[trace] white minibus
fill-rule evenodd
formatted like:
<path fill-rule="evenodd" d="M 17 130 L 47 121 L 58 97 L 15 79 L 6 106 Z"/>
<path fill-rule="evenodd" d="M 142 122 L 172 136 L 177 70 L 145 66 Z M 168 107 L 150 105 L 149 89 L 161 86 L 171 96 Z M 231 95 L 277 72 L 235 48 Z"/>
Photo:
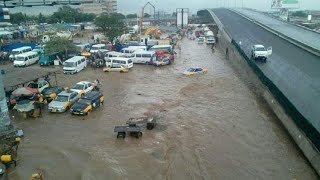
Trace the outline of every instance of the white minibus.
<path fill-rule="evenodd" d="M 29 66 L 29 65 L 37 63 L 39 60 L 39 54 L 36 52 L 31 51 L 29 52 L 23 53 L 16 56 L 16 58 L 13 63 L 14 67 Z"/>
<path fill-rule="evenodd" d="M 66 74 L 74 74 L 78 72 L 79 72 L 85 68 L 87 64 L 86 60 L 84 56 L 75 56 L 67 60 L 63 63 L 63 72 Z"/>

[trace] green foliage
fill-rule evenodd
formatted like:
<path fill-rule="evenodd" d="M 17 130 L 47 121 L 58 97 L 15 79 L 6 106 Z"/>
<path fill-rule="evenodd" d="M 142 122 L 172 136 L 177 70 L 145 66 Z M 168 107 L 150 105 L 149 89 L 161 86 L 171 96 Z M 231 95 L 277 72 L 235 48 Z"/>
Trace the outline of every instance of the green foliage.
<path fill-rule="evenodd" d="M 129 19 L 133 18 L 137 18 L 137 14 L 129 14 L 125 17 Z"/>
<path fill-rule="evenodd" d="M 122 19 L 118 16 L 113 14 L 114 15 L 110 15 L 104 14 L 95 19 L 95 22 L 94 22 L 97 27 L 99 31 L 103 32 L 105 36 L 109 38 L 110 41 L 112 41 L 117 37 L 124 33 L 125 29 L 125 25 Z"/>
<path fill-rule="evenodd" d="M 27 19 L 25 15 L 20 12 L 18 13 L 16 13 L 10 14 L 10 19 L 12 24 L 18 24 L 26 22 Z"/>
<path fill-rule="evenodd" d="M 87 22 L 91 22 L 95 20 L 96 15 L 93 14 L 81 13 L 76 9 L 74 9 L 69 6 L 64 6 L 59 8 L 57 12 L 53 13 L 53 15 L 49 16 L 45 16 L 41 13 L 37 16 L 26 16 L 25 14 L 19 13 L 10 14 L 11 23 L 14 24 L 18 24 L 26 22 L 48 23 L 53 24 L 51 23 L 63 22 L 70 23 Z"/>
<path fill-rule="evenodd" d="M 113 13 L 115 14 L 111 14 L 113 15 L 120 19 L 125 19 L 126 17 L 126 16 L 120 13 Z"/>
<path fill-rule="evenodd" d="M 77 49 L 77 48 L 72 42 L 67 39 L 59 37 L 56 37 L 52 39 L 46 44 L 45 49 L 46 54 L 49 54 L 55 52 L 63 53 L 67 50 L 68 51 L 72 51 Z"/>
<path fill-rule="evenodd" d="M 144 13 L 144 17 L 147 18 L 151 17 L 151 15 L 147 13 Z"/>
<path fill-rule="evenodd" d="M 296 11 L 292 13 L 292 16 L 301 17 L 307 17 L 307 14 L 303 11 Z"/>

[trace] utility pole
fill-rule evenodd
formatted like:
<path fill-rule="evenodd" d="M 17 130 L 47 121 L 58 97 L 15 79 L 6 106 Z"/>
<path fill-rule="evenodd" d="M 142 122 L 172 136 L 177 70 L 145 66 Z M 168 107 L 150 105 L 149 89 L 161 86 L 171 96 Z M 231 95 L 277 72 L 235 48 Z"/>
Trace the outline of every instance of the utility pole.
<path fill-rule="evenodd" d="M 10 116 L 9 118 L 8 108 L 7 104 L 6 97 L 5 93 L 3 80 L 4 70 L 0 70 L 0 129 L 2 129 L 11 125 Z"/>

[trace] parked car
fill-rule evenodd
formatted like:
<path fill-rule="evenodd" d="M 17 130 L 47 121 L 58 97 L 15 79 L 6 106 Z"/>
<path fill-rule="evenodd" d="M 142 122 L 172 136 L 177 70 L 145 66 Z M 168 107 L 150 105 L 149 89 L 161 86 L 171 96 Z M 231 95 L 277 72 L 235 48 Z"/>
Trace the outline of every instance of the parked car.
<path fill-rule="evenodd" d="M 165 57 L 164 57 L 159 60 L 154 62 L 154 65 L 157 66 L 161 66 L 170 65 L 171 64 L 171 60 L 169 58 Z"/>
<path fill-rule="evenodd" d="M 64 91 L 64 88 L 60 86 L 54 86 L 46 88 L 42 91 L 43 96 L 46 98 L 47 102 L 51 102 L 57 95 L 63 91 Z"/>
<path fill-rule="evenodd" d="M 48 108 L 49 112 L 64 112 L 68 110 L 74 103 L 78 101 L 79 98 L 78 93 L 68 90 L 70 91 L 63 91 L 56 96 L 54 100 L 53 100 L 49 103 Z"/>
<path fill-rule="evenodd" d="M 193 67 L 188 69 L 182 74 L 187 75 L 203 74 L 206 74 L 207 73 L 207 69 L 203 68 L 195 67 Z"/>
<path fill-rule="evenodd" d="M 72 114 L 79 115 L 87 115 L 93 110 L 103 105 L 104 101 L 104 97 L 102 93 L 98 91 L 92 91 L 83 96 L 71 107 L 70 111 Z"/>
<path fill-rule="evenodd" d="M 77 83 L 71 88 L 71 91 L 73 91 L 79 94 L 80 96 L 85 94 L 93 90 L 95 87 L 94 83 L 87 81 L 81 81 Z"/>
<path fill-rule="evenodd" d="M 128 68 L 123 65 L 121 65 L 117 66 L 107 67 L 102 70 L 105 72 L 128 72 L 129 70 L 129 68 Z"/>
<path fill-rule="evenodd" d="M 29 87 L 35 89 L 40 93 L 46 88 L 50 87 L 50 83 L 44 79 L 38 79 L 38 81 L 36 82 L 32 82 L 27 85 L 27 87 Z"/>

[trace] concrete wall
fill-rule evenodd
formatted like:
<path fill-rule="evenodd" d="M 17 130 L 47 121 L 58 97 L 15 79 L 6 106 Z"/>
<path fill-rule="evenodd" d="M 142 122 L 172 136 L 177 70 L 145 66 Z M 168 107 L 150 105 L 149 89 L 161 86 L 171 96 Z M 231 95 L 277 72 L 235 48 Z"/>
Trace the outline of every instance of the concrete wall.
<path fill-rule="evenodd" d="M 319 152 L 312 143 L 303 132 L 286 113 L 282 107 L 274 97 L 267 87 L 263 84 L 256 74 L 249 65 L 245 58 L 240 54 L 235 45 L 230 42 L 230 38 L 226 32 L 223 32 L 223 26 L 219 26 L 219 31 L 218 42 L 217 47 L 221 49 L 225 52 L 226 56 L 226 60 L 238 74 L 242 80 L 244 80 L 250 88 L 257 96 L 263 98 L 270 107 L 282 123 L 301 150 L 312 165 L 318 174 L 320 175 L 320 154 Z M 216 23 L 219 25 L 219 22 Z"/>

